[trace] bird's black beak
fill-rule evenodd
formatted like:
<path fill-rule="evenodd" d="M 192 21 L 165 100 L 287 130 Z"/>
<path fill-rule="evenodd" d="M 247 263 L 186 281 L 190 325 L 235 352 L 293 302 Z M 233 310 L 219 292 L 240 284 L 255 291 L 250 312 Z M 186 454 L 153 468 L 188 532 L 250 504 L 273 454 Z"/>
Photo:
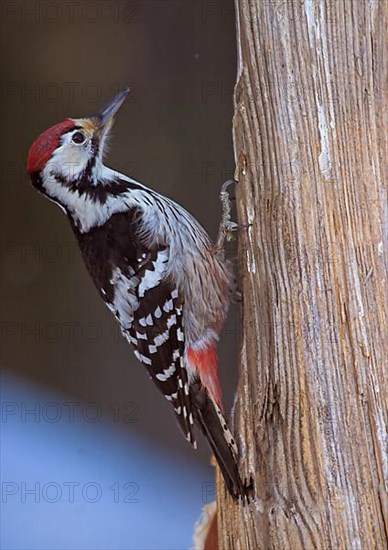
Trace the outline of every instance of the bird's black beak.
<path fill-rule="evenodd" d="M 96 118 L 98 119 L 99 123 L 103 129 L 108 128 L 112 125 L 114 116 L 117 112 L 125 100 L 129 92 L 129 88 L 126 88 L 121 91 L 102 109 L 97 113 Z"/>

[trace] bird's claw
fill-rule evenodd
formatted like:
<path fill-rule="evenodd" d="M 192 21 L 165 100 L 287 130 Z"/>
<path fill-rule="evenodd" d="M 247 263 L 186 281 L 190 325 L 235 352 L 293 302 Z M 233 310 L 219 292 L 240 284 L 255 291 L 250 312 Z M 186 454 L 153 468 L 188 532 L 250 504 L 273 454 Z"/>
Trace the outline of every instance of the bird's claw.
<path fill-rule="evenodd" d="M 254 483 L 252 474 L 249 479 L 245 478 L 243 483 L 241 483 L 239 490 L 232 495 L 237 504 L 241 502 L 244 506 L 249 505 L 254 498 L 255 494 Z"/>
<path fill-rule="evenodd" d="M 231 241 L 233 237 L 233 233 L 237 231 L 240 227 L 237 223 L 231 220 L 231 202 L 228 190 L 229 186 L 236 183 L 235 180 L 228 180 L 221 186 L 220 197 L 222 208 L 222 219 L 219 227 L 216 250 L 218 255 L 223 259 L 225 258 L 225 252 L 224 248 L 225 242 Z"/>

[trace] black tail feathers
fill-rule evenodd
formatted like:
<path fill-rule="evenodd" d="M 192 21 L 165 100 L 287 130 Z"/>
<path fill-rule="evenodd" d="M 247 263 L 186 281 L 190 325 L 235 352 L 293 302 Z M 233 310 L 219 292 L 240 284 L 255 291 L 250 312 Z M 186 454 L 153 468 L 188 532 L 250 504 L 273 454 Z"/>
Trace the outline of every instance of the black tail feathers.
<path fill-rule="evenodd" d="M 238 469 L 237 461 L 238 459 L 238 450 L 233 436 L 219 407 L 214 402 L 209 395 L 207 390 L 199 382 L 191 385 L 191 397 L 193 408 L 194 418 L 208 441 L 213 451 L 225 481 L 228 491 L 233 498 L 237 499 L 241 498 L 245 501 L 249 501 L 249 496 L 252 492 L 252 487 L 242 482 Z"/>

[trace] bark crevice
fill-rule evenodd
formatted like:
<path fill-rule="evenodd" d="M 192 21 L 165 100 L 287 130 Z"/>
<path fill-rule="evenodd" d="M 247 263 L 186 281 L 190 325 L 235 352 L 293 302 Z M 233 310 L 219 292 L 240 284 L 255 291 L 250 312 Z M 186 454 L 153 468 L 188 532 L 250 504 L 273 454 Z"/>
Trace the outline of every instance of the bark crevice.
<path fill-rule="evenodd" d="M 241 365 L 235 412 L 235 430 L 242 453 L 241 475 L 255 474 L 256 500 L 249 506 L 237 506 L 230 501 L 220 485 L 218 497 L 219 547 L 223 549 L 272 548 L 312 549 L 380 549 L 387 546 L 386 452 L 388 327 L 387 208 L 386 182 L 388 173 L 387 56 L 385 31 L 388 25 L 388 4 L 381 0 L 338 2 L 310 0 L 300 2 L 237 0 L 238 77 L 235 90 L 235 113 L 233 124 L 237 188 L 236 192 L 239 223 L 253 225 L 239 234 L 239 264 L 243 287 Z"/>

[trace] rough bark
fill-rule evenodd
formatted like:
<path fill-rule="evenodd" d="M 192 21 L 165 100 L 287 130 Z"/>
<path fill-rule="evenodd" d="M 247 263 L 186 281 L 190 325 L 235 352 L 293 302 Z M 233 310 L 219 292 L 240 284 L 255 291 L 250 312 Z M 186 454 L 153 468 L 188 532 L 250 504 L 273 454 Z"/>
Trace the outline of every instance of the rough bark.
<path fill-rule="evenodd" d="M 218 501 L 219 547 L 225 549 L 382 549 L 387 547 L 386 439 L 387 389 L 387 283 L 387 196 L 387 54 L 388 3 L 384 0 L 278 0 L 236 0 L 239 67 L 235 96 L 234 134 L 239 222 L 254 224 L 240 235 L 239 244 L 243 294 L 240 379 L 235 410 L 235 429 L 242 454 L 242 472 L 255 477 L 256 499 L 246 507 L 234 504 L 219 483 Z"/>

